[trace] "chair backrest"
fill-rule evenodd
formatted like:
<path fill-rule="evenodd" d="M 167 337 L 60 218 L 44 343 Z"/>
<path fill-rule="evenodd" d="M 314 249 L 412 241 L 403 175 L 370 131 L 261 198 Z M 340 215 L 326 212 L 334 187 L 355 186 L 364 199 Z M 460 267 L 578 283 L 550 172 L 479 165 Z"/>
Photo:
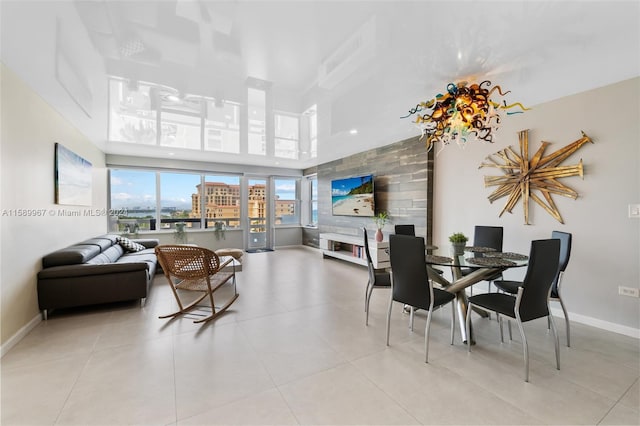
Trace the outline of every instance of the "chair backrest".
<path fill-rule="evenodd" d="M 557 298 L 557 288 L 559 281 L 560 274 L 565 271 L 569 261 L 571 252 L 572 238 L 572 234 L 559 231 L 553 231 L 551 238 L 560 240 L 560 247 L 559 262 L 558 273 L 555 278 L 552 285 L 552 296 Z"/>
<path fill-rule="evenodd" d="M 503 244 L 503 227 L 489 226 L 475 226 L 474 231 L 474 236 L 473 245 L 480 247 L 487 247 L 492 248 L 499 252 L 502 252 Z"/>
<path fill-rule="evenodd" d="M 559 262 L 560 248 L 560 240 L 556 239 L 532 240 L 527 271 L 522 285 L 524 289 L 520 306 L 520 314 L 522 321 L 527 321 L 548 315 L 548 299 L 551 286 L 557 274 Z"/>
<path fill-rule="evenodd" d="M 389 236 L 390 250 L 390 259 L 392 275 L 392 296 L 393 300 L 415 307 L 425 309 L 429 309 L 431 294 L 430 288 L 431 284 L 428 278 L 425 257 L 425 248 L 424 239 L 420 237 L 393 234 Z"/>
<path fill-rule="evenodd" d="M 363 227 L 364 241 L 364 248 L 367 261 L 368 270 L 369 276 L 369 282 L 374 284 L 375 280 L 375 270 L 371 256 L 368 241 L 368 237 L 366 227 Z"/>
<path fill-rule="evenodd" d="M 416 236 L 415 235 L 415 225 L 411 224 L 399 224 L 394 226 L 395 234 L 402 235 Z"/>
<path fill-rule="evenodd" d="M 212 251 L 202 247 L 182 245 L 159 245 L 155 247 L 156 255 L 165 275 L 175 277 L 181 279 L 191 279 L 204 278 L 213 275 L 219 270 L 220 264 L 219 257 Z"/>
<path fill-rule="evenodd" d="M 559 231 L 553 231 L 551 238 L 560 240 L 559 270 L 561 272 L 565 271 L 569 261 L 570 257 L 572 241 L 572 234 Z"/>

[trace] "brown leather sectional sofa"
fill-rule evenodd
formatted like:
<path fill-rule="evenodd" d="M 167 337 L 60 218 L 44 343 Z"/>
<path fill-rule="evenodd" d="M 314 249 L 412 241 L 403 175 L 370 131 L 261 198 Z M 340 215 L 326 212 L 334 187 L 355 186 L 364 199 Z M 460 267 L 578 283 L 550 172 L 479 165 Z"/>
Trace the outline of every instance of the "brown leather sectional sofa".
<path fill-rule="evenodd" d="M 37 287 L 39 307 L 46 321 L 49 311 L 58 308 L 65 308 L 140 299 L 144 303 L 157 268 L 157 259 L 153 249 L 160 242 L 156 239 L 131 239 L 146 248 L 136 252 L 128 252 L 118 241 L 118 235 L 106 234 L 56 251 L 43 257 L 43 268 L 38 274 Z"/>

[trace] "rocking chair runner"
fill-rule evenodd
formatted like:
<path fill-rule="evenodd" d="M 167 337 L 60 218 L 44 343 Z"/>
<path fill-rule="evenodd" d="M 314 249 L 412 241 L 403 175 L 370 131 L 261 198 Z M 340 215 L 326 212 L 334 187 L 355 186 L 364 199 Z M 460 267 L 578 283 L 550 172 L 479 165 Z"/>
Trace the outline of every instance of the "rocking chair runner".
<path fill-rule="evenodd" d="M 225 267 L 233 265 L 234 259 L 230 256 L 220 257 L 212 251 L 202 247 L 179 245 L 159 245 L 155 249 L 158 260 L 170 285 L 179 307 L 179 311 L 171 314 L 161 316 L 158 318 L 165 318 L 174 317 L 181 314 L 185 314 L 208 296 L 211 306 L 212 314 L 208 316 L 194 321 L 194 323 L 206 322 L 215 318 L 226 310 L 238 297 L 235 278 L 235 267 L 230 271 L 222 271 Z M 233 287 L 233 296 L 220 308 L 215 307 L 213 293 L 231 280 Z M 177 290 L 196 291 L 204 293 L 193 302 L 184 306 Z"/>

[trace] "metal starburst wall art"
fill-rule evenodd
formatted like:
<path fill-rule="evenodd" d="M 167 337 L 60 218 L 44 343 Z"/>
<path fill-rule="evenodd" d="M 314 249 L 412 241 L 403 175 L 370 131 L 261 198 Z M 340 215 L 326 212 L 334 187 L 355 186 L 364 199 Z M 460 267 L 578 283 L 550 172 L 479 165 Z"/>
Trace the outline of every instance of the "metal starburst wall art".
<path fill-rule="evenodd" d="M 487 157 L 480 167 L 490 167 L 499 169 L 505 174 L 501 176 L 484 176 L 485 187 L 498 186 L 496 190 L 487 197 L 491 203 L 500 198 L 507 196 L 507 201 L 499 215 L 501 217 L 505 211 L 511 213 L 518 201 L 522 198 L 525 224 L 529 225 L 529 200 L 532 199 L 543 208 L 560 223 L 564 222 L 551 196 L 555 194 L 575 199 L 579 196 L 575 190 L 557 181 L 561 178 L 576 176 L 583 177 L 583 165 L 581 159 L 577 165 L 563 166 L 559 165 L 572 154 L 588 142 L 594 143 L 583 131 L 581 138 L 566 146 L 544 157 L 544 152 L 549 143 L 543 141 L 540 147 L 529 160 L 528 139 L 528 129 L 518 132 L 519 137 L 520 153 L 515 153 L 510 146 Z M 544 199 L 540 198 L 534 191 L 539 191 Z"/>
<path fill-rule="evenodd" d="M 511 109 L 516 106 L 520 107 L 520 111 L 507 112 L 508 115 L 519 113 L 529 109 L 524 107 L 518 102 L 508 105 L 505 101 L 501 104 L 491 99 L 496 93 L 503 97 L 511 91 L 503 92 L 501 87 L 497 85 L 490 89 L 491 83 L 488 79 L 480 83 L 468 85 L 465 80 L 456 84 L 450 82 L 447 86 L 447 93 L 437 95 L 429 101 L 420 103 L 410 110 L 408 114 L 400 118 L 407 118 L 416 114 L 415 122 L 422 132 L 422 137 L 426 137 L 427 150 L 431 149 L 435 143 L 441 142 L 443 146 L 455 141 L 459 145 L 463 145 L 472 137 L 485 142 L 493 142 L 493 132 L 498 129 L 501 120 L 499 111 Z"/>

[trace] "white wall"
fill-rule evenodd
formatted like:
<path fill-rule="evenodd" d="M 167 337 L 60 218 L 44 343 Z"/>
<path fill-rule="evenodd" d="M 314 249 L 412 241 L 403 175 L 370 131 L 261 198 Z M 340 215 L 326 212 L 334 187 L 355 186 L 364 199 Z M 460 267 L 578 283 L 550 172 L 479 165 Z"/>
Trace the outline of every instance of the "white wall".
<path fill-rule="evenodd" d="M 1 64 L 0 72 L 1 84 L 1 145 L 0 149 L 1 173 L 0 199 L 1 221 L 0 276 L 1 312 L 0 316 L 3 352 L 9 339 L 13 338 L 36 320 L 39 314 L 37 301 L 36 276 L 40 268 L 43 255 L 84 239 L 104 233 L 107 228 L 107 217 L 102 215 L 73 217 L 58 216 L 59 212 L 84 212 L 84 209 L 106 209 L 106 172 L 104 154 L 99 150 L 19 79 L 10 69 Z M 88 207 L 54 205 L 54 146 L 57 141 L 92 163 L 92 179 L 93 205 Z M 37 217 L 15 216 L 20 211 L 43 211 L 46 215 Z"/>
<path fill-rule="evenodd" d="M 640 203 L 640 77 L 536 106 L 525 113 L 505 117 L 493 144 L 469 143 L 464 150 L 450 144 L 435 158 L 434 243 L 441 247 L 441 254 L 449 251 L 448 235 L 459 230 L 472 237 L 474 225 L 496 225 L 505 227 L 504 250 L 528 254 L 531 240 L 548 238 L 554 229 L 573 233 L 573 249 L 563 284 L 563 296 L 573 319 L 640 337 L 640 299 L 618 296 L 618 286 L 640 287 L 640 219 L 628 219 L 628 203 Z M 505 197 L 491 204 L 486 198 L 496 187 L 484 188 L 484 176 L 500 175 L 494 168 L 478 168 L 485 157 L 509 146 L 519 153 L 518 131 L 529 128 L 529 156 L 534 155 L 542 140 L 551 142 L 545 153 L 550 153 L 580 138 L 582 130 L 593 139 L 594 144 L 586 144 L 561 164 L 572 165 L 584 160 L 584 179 L 574 177 L 559 179 L 579 193 L 578 200 L 557 196 L 552 196 L 566 224 L 560 224 L 532 200 L 530 204 L 530 225 L 524 225 L 522 202 L 518 203 L 512 214 L 506 213 L 499 219 Z M 524 271 L 512 270 L 507 273 L 509 277 L 521 279 Z M 517 101 L 517 88 L 505 88 L 513 90 L 507 97 L 507 101 Z"/>

